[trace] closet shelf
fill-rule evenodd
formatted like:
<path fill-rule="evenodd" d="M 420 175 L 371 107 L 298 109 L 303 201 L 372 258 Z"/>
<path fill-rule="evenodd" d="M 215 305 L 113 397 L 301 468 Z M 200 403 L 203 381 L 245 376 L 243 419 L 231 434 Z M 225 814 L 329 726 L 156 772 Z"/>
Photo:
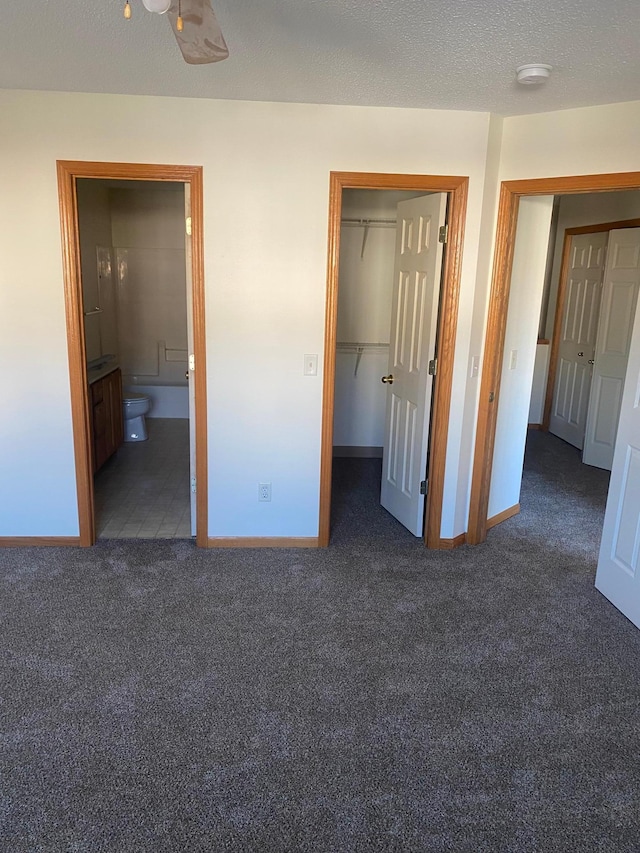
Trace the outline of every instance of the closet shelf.
<path fill-rule="evenodd" d="M 337 342 L 336 347 L 336 351 L 342 354 L 356 354 L 356 359 L 354 371 L 354 376 L 357 376 L 358 369 L 363 353 L 386 353 L 389 348 L 389 343 L 379 342 L 375 343 L 369 342 Z"/>
<path fill-rule="evenodd" d="M 370 342 L 337 342 L 336 346 L 338 350 L 345 352 L 346 351 L 374 350 L 375 349 L 386 350 L 389 346 L 389 342 L 378 342 L 374 343 Z"/>
<path fill-rule="evenodd" d="M 364 228 L 361 252 L 361 259 L 363 259 L 368 233 L 370 227 L 378 227 L 395 228 L 397 223 L 396 219 L 356 218 L 341 218 L 341 224 L 350 227 L 362 227 Z"/>

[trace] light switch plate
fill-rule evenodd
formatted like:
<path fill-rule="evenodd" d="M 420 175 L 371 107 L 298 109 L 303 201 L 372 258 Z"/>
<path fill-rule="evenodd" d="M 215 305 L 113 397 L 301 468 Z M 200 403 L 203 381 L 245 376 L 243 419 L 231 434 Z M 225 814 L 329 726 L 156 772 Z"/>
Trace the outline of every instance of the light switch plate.
<path fill-rule="evenodd" d="M 316 376 L 318 368 L 318 354 L 304 354 L 304 375 L 309 376 Z"/>

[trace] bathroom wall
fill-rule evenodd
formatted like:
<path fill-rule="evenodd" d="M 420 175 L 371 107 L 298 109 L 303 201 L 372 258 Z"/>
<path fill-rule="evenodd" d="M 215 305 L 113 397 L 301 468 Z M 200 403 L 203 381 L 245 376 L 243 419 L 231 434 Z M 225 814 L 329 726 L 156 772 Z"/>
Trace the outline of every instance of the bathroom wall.
<path fill-rule="evenodd" d="M 103 181 L 77 180 L 77 190 L 81 260 L 86 354 L 88 362 L 107 353 L 115 354 L 117 346 L 115 291 L 112 266 L 112 234 L 108 187 Z"/>
<path fill-rule="evenodd" d="M 334 420 L 334 445 L 343 456 L 363 452 L 354 448 L 373 448 L 376 453 L 383 446 L 386 398 L 385 387 L 380 380 L 387 373 L 395 242 L 395 225 L 371 225 L 367 230 L 363 253 L 364 227 L 344 224 L 341 229 Z M 344 190 L 342 202 L 342 219 L 396 219 L 398 201 L 423 194 L 414 192 L 363 190 Z M 344 344 L 365 344 L 359 353 L 355 347 Z"/>
<path fill-rule="evenodd" d="M 184 231 L 185 225 L 184 188 L 182 184 L 136 184 L 129 187 L 114 187 L 109 190 L 112 238 L 115 257 L 118 298 L 118 352 L 125 387 L 135 386 L 152 397 L 151 417 L 188 417 L 187 382 L 185 375 L 188 365 L 187 316 Z"/>

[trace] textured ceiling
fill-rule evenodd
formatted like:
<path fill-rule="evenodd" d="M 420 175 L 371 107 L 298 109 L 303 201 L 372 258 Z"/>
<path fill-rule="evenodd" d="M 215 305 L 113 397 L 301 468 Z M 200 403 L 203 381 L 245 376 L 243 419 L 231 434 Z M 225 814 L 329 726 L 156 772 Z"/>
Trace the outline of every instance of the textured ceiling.
<path fill-rule="evenodd" d="M 213 6 L 229 47 L 231 58 L 213 65 L 187 66 L 182 60 L 167 19 L 145 12 L 140 0 L 131 0 L 134 18 L 126 23 L 119 0 L 4 0 L 0 20 L 0 88 L 166 95 L 171 96 L 489 111 L 509 115 L 640 99 L 640 18 L 638 0 L 393 0 L 213 0 Z M 515 81 L 515 67 L 535 61 L 554 65 L 553 78 L 542 88 L 518 86 Z"/>

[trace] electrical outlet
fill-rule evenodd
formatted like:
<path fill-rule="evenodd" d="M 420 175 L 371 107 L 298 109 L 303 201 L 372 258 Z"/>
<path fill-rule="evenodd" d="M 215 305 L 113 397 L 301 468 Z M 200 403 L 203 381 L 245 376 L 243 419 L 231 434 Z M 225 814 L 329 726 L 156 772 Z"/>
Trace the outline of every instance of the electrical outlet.
<path fill-rule="evenodd" d="M 271 501 L 271 483 L 258 483 L 258 502 L 267 502 Z"/>

